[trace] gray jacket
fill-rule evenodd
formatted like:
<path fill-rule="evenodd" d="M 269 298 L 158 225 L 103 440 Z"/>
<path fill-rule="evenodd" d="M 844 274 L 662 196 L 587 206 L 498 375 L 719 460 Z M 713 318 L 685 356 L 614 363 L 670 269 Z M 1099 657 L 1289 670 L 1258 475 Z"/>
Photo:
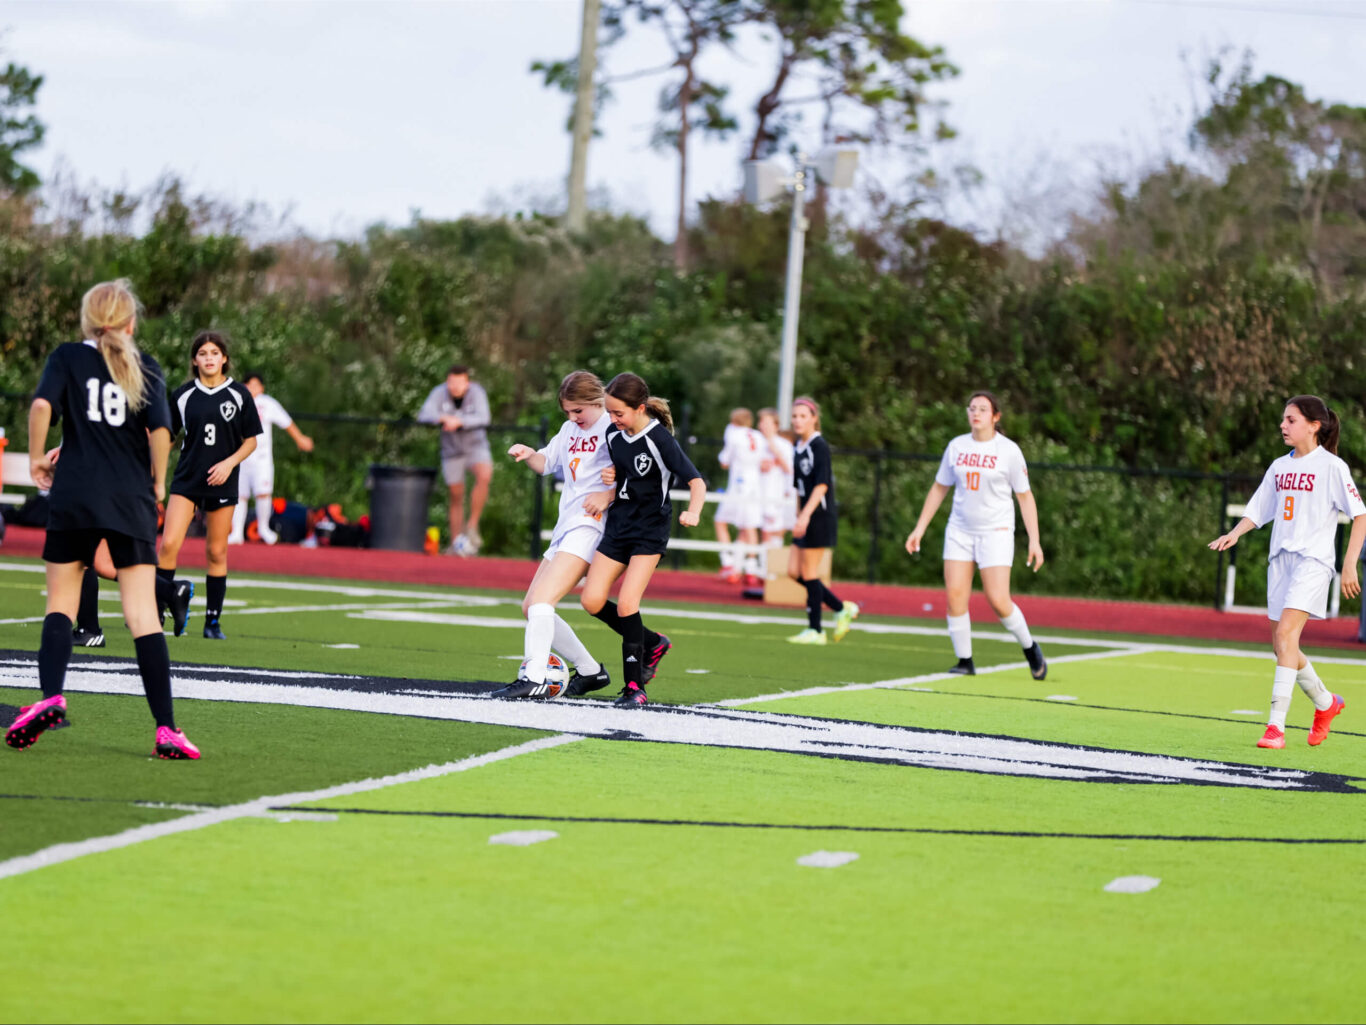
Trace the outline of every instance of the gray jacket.
<path fill-rule="evenodd" d="M 491 413 L 487 394 L 480 384 L 471 381 L 459 405 L 453 400 L 445 383 L 441 383 L 430 392 L 415 418 L 421 423 L 438 423 L 442 416 L 450 415 L 459 416 L 464 425 L 458 430 L 441 432 L 440 452 L 442 459 L 467 455 L 487 444 L 486 428 L 491 423 Z"/>

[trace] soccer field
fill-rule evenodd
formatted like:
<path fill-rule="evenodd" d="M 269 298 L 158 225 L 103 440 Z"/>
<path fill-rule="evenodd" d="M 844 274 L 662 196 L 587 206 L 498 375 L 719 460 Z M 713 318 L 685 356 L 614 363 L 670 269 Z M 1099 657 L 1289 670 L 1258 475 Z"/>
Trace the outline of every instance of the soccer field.
<path fill-rule="evenodd" d="M 800 613 L 766 608 L 646 607 L 647 621 L 674 640 L 644 710 L 613 709 L 609 696 L 541 703 L 492 701 L 483 694 L 511 678 L 521 657 L 520 595 L 319 581 L 233 579 L 223 622 L 227 643 L 171 637 L 180 724 L 205 753 L 195 764 L 150 758 L 153 731 L 111 586 L 101 602 L 108 649 L 76 653 L 68 680 L 71 725 L 3 759 L 0 901 L 9 921 L 0 949 L 16 974 L 51 973 L 56 985 L 5 987 L 0 1019 L 43 1021 L 690 1021 L 1358 1021 L 1366 1004 L 1366 727 L 1366 659 L 1314 657 L 1322 677 L 1348 704 L 1322 748 L 1304 744 L 1312 706 L 1297 693 L 1283 752 L 1257 750 L 1271 678 L 1267 650 L 1043 635 L 1049 679 L 1032 681 L 1015 644 L 993 624 L 978 625 L 975 678 L 945 675 L 952 653 L 941 628 L 866 615 L 841 645 L 794 648 L 783 640 L 803 625 Z M 42 608 L 41 563 L 0 562 L 0 707 L 32 701 Z M 576 611 L 572 624 L 617 676 L 616 636 Z"/>

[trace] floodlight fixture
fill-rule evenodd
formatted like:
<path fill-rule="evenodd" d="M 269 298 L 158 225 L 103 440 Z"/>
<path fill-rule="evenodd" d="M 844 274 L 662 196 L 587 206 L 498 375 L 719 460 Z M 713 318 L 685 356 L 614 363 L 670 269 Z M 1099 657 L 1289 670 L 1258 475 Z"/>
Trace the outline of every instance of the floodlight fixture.
<path fill-rule="evenodd" d="M 783 428 L 789 427 L 795 381 L 796 345 L 805 236 L 808 225 L 804 210 L 807 189 L 816 180 L 831 188 L 851 187 L 859 156 L 856 150 L 828 148 L 812 159 L 803 153 L 797 153 L 795 172 L 789 175 L 782 166 L 772 161 L 745 161 L 743 198 L 751 204 L 760 205 L 770 202 L 789 189 L 793 194 L 785 288 L 778 399 L 779 422 Z"/>
<path fill-rule="evenodd" d="M 776 199 L 785 192 L 792 179 L 782 166 L 772 161 L 749 160 L 744 163 L 744 178 L 743 197 L 746 202 L 756 205 L 764 205 Z"/>

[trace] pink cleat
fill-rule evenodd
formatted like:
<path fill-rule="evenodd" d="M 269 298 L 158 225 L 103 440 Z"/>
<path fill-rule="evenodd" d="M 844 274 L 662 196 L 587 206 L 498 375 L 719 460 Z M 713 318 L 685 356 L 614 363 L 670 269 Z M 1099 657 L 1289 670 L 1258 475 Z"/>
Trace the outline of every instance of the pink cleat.
<path fill-rule="evenodd" d="M 200 750 L 188 740 L 182 731 L 162 726 L 157 728 L 155 747 L 156 754 L 161 759 L 169 760 L 188 759 L 200 759 Z"/>
<path fill-rule="evenodd" d="M 63 695 L 57 695 L 20 708 L 20 714 L 7 730 L 5 736 L 6 744 L 15 749 L 24 749 L 32 745 L 44 731 L 64 722 L 66 718 L 66 702 Z"/>
<path fill-rule="evenodd" d="M 1285 741 L 1284 730 L 1269 723 L 1264 734 L 1257 743 L 1258 748 L 1281 749 L 1285 747 Z"/>
<path fill-rule="evenodd" d="M 1318 746 L 1325 740 L 1330 730 L 1332 719 L 1344 710 L 1345 702 L 1340 695 L 1334 694 L 1332 703 L 1328 709 L 1315 711 L 1313 724 L 1308 736 L 1308 745 L 1313 746 Z"/>

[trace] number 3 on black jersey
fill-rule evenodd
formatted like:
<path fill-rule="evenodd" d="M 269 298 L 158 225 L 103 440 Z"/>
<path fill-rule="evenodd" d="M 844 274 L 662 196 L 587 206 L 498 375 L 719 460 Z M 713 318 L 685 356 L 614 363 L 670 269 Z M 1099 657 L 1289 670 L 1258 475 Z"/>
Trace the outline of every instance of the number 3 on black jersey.
<path fill-rule="evenodd" d="M 93 422 L 105 422 L 114 427 L 120 426 L 126 421 L 127 405 L 126 394 L 116 382 L 105 382 L 102 388 L 99 379 L 91 377 L 86 383 L 88 397 L 87 418 Z"/>

